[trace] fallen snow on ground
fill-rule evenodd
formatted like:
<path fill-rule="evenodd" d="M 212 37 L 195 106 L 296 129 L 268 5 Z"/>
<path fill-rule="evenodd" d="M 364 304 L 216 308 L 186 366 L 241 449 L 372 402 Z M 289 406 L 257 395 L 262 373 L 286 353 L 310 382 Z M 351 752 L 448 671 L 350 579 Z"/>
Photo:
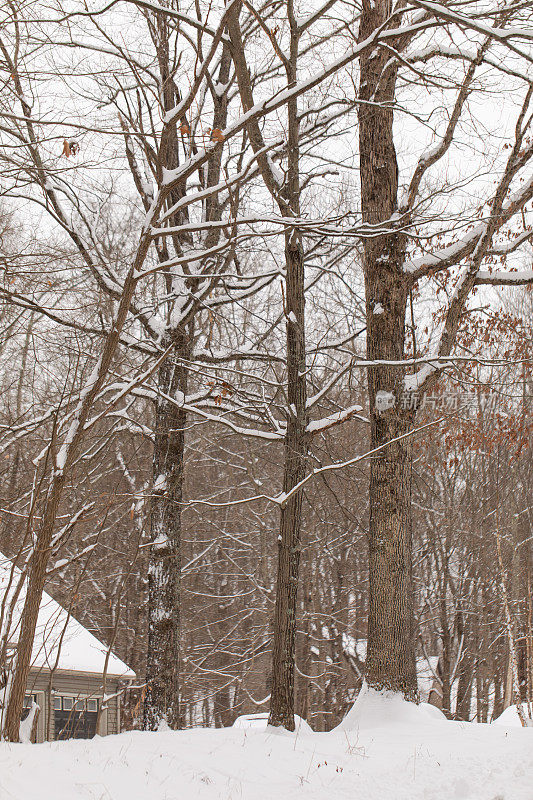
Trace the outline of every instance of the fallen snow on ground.
<path fill-rule="evenodd" d="M 522 723 L 516 705 L 514 706 L 510 706 L 504 710 L 502 714 L 498 718 L 494 720 L 492 724 L 496 725 L 500 725 L 508 727 L 522 727 Z M 531 718 L 533 709 L 525 701 L 522 705 L 523 716 L 528 726 L 533 728 L 533 721 Z"/>
<path fill-rule="evenodd" d="M 244 729 L 259 728 L 266 730 L 269 714 L 267 711 L 262 713 L 257 713 L 247 714 L 237 717 L 233 724 L 233 727 Z M 309 733 L 313 732 L 306 720 L 295 714 L 294 716 L 295 724 L 295 730 L 296 734 L 302 732 Z"/>
<path fill-rule="evenodd" d="M 5 800 L 197 800 L 418 800 L 533 800 L 533 729 L 450 722 L 429 713 L 427 708 L 416 709 L 395 698 L 384 698 L 365 691 L 341 727 L 330 733 L 286 732 L 265 727 L 190 730 L 185 732 L 129 733 L 91 740 L 40 744 L 0 744 L 0 799 Z"/>

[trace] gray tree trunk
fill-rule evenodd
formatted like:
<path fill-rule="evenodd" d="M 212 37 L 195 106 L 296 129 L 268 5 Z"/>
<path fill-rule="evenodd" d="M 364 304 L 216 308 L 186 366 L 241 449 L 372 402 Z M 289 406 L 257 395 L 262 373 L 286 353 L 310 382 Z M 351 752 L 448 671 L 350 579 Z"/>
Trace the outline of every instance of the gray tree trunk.
<path fill-rule="evenodd" d="M 274 621 L 274 633 L 271 698 L 269 724 L 294 730 L 294 675 L 297 599 L 301 545 L 302 501 L 304 495 L 300 491 L 293 494 L 281 511 L 278 541 L 278 564 Z M 287 342 L 287 422 L 283 482 L 283 492 L 288 493 L 305 477 L 308 450 L 306 354 L 305 325 L 305 282 L 304 251 L 300 232 L 296 228 L 285 235 Z M 299 129 L 297 101 L 293 99 L 288 104 L 288 153 L 286 198 L 291 214 L 298 218 L 300 212 Z M 296 82 L 299 34 L 291 2 L 288 11 L 291 33 L 290 58 L 286 66 L 288 86 Z"/>
<path fill-rule="evenodd" d="M 369 572 L 369 593 L 368 647 L 366 679 L 373 689 L 396 691 L 413 700 L 417 697 L 412 572 L 411 468 L 412 456 L 411 442 L 409 438 L 390 444 L 371 459 L 370 475 Z M 393 136 L 393 104 L 396 85 L 396 67 L 388 65 L 386 74 L 382 71 L 391 58 L 385 49 L 363 55 L 360 62 L 360 98 L 369 102 L 358 105 L 361 196 L 363 223 L 374 224 L 389 221 L 397 209 L 398 169 Z M 407 286 L 403 270 L 405 255 L 405 238 L 401 233 L 389 232 L 383 235 L 364 239 L 364 266 L 367 321 L 367 355 L 370 360 L 402 360 L 404 356 Z M 413 426 L 414 411 L 402 408 L 403 369 L 379 365 L 368 370 L 368 385 L 371 421 L 371 448 L 377 448 L 408 432 Z M 379 0 L 371 4 L 364 0 L 359 39 L 364 39 L 386 20 L 391 8 L 388 0 Z"/>
<path fill-rule="evenodd" d="M 274 638 L 271 701 L 269 724 L 281 726 L 294 731 L 294 670 L 296 615 L 301 539 L 302 492 L 296 492 L 281 510 L 278 544 L 278 564 L 274 621 Z M 289 314 L 287 325 L 288 395 L 287 433 L 285 439 L 285 454 L 283 492 L 288 493 L 305 475 L 308 444 L 306 430 L 307 420 L 305 374 L 305 354 L 303 280 L 304 268 L 301 244 L 297 241 L 288 241 L 286 253 L 287 277 L 287 310 Z"/>
<path fill-rule="evenodd" d="M 186 412 L 164 398 L 166 394 L 174 398 L 178 392 L 187 393 L 187 370 L 182 364 L 190 354 L 190 341 L 187 331 L 180 331 L 175 334 L 174 358 L 169 358 L 159 370 L 158 387 L 161 393 L 157 401 L 154 436 L 153 481 L 151 508 L 151 542 L 148 572 L 149 598 L 147 668 L 147 686 L 144 708 L 144 729 L 156 731 L 164 721 L 173 729 L 180 727 L 179 677 L 180 669 L 180 587 L 181 565 L 181 515 L 183 495 L 183 480 Z"/>

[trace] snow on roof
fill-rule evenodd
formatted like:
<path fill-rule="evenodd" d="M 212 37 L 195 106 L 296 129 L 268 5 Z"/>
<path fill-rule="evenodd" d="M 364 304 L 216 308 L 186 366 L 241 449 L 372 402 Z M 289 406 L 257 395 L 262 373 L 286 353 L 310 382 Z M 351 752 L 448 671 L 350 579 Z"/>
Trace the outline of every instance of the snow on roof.
<path fill-rule="evenodd" d="M 108 649 L 48 594 L 44 591 L 39 613 L 32 657 L 32 667 L 102 674 Z M 12 562 L 0 552 L 0 636 L 2 640 L 7 633 L 8 642 L 15 643 L 18 638 L 20 627 L 20 620 L 26 592 L 26 579 L 22 585 L 11 620 L 9 620 L 9 602 L 16 592 L 21 579 L 21 571 L 13 566 Z M 135 678 L 135 673 L 122 661 L 110 652 L 106 674 L 128 678 Z"/>

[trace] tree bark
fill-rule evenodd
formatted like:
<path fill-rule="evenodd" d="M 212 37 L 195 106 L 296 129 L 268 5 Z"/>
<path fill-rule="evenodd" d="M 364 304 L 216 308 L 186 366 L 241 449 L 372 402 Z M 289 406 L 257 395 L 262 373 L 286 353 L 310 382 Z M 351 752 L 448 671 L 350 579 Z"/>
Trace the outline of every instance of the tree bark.
<path fill-rule="evenodd" d="M 175 398 L 178 392 L 187 393 L 187 370 L 183 363 L 190 356 L 190 339 L 187 330 L 179 330 L 174 335 L 175 343 L 174 358 L 167 360 L 158 373 L 158 386 L 160 394 L 157 400 L 154 439 L 152 500 L 151 507 L 151 542 L 148 571 L 149 605 L 147 665 L 147 687 L 144 709 L 144 729 L 157 730 L 163 722 L 174 729 L 180 726 L 179 674 L 180 670 L 180 594 L 181 572 L 181 509 L 182 505 L 186 412 L 165 398 Z"/>
<path fill-rule="evenodd" d="M 28 581 L 23 611 L 21 618 L 21 629 L 18 642 L 16 665 L 9 695 L 9 699 L 4 727 L 4 737 L 10 742 L 18 742 L 20 737 L 20 723 L 24 697 L 27 687 L 36 626 L 45 583 L 47 565 L 51 549 L 50 547 L 55 519 L 62 489 L 54 492 L 47 507 L 46 524 L 37 542 L 33 556 Z"/>
<path fill-rule="evenodd" d="M 301 544 L 302 491 L 292 495 L 281 511 L 278 541 L 278 563 L 274 620 L 274 636 L 271 702 L 269 724 L 294 730 L 294 662 L 297 598 Z M 288 406 L 283 487 L 283 492 L 287 493 L 304 478 L 305 474 L 308 447 L 306 430 L 307 422 L 305 364 L 304 307 L 304 268 L 303 251 L 298 236 L 294 234 L 289 237 L 286 245 L 287 287 L 287 328 Z"/>
<path fill-rule="evenodd" d="M 183 715 L 180 711 L 180 656 L 181 518 L 183 494 L 186 412 L 168 399 L 186 395 L 188 383 L 187 363 L 192 359 L 194 319 L 197 307 L 184 311 L 186 300 L 183 296 L 183 287 L 192 292 L 196 287 L 196 279 L 173 273 L 172 268 L 165 272 L 166 294 L 175 296 L 168 309 L 167 331 L 163 346 L 174 345 L 172 355 L 157 374 L 159 395 L 156 407 L 151 518 L 151 544 L 148 573 L 149 599 L 147 686 L 144 708 L 144 729 L 155 730 L 164 722 L 174 729 L 181 727 Z M 171 29 L 165 13 L 156 15 L 151 31 L 156 46 L 160 75 L 163 110 L 167 113 L 181 100 L 173 79 L 170 39 Z M 222 48 L 217 85 L 225 87 L 223 91 L 213 93 L 213 129 L 225 127 L 227 118 L 227 89 L 231 59 L 227 43 Z M 179 141 L 177 121 L 164 127 L 159 148 L 159 166 L 172 170 L 179 166 Z M 220 180 L 222 152 L 222 146 L 213 151 L 207 164 L 207 186 L 215 186 Z M 205 213 L 207 222 L 217 220 L 222 216 L 216 192 L 207 199 Z M 180 235 L 171 236 L 176 256 L 193 243 L 190 234 Z M 181 183 L 169 194 L 168 205 L 169 209 L 184 197 L 187 186 Z M 171 216 L 170 224 L 177 227 L 188 220 L 187 210 Z M 205 248 L 213 247 L 221 233 L 215 229 L 206 236 Z M 158 255 L 162 261 L 168 260 L 165 244 Z M 180 321 L 173 324 L 173 315 Z M 183 126 L 187 121 L 184 117 L 180 122 Z"/>
<path fill-rule="evenodd" d="M 388 222 L 386 234 L 363 239 L 367 326 L 367 355 L 370 360 L 402 360 L 404 356 L 407 288 L 403 267 L 405 256 L 405 237 L 394 230 L 393 216 L 397 209 L 398 169 L 393 136 L 393 110 L 396 82 L 396 67 L 390 63 L 390 53 L 384 49 L 365 54 L 360 61 L 360 99 L 365 101 L 358 106 L 362 221 L 371 225 Z M 382 449 L 370 462 L 369 572 L 369 593 L 368 648 L 366 678 L 368 685 L 374 689 L 400 692 L 409 700 L 417 699 L 412 572 L 411 469 L 412 444 L 407 438 Z M 402 406 L 403 371 L 397 367 L 377 366 L 368 369 L 368 384 L 371 424 L 371 448 L 379 447 L 410 431 L 414 421 L 414 411 Z M 389 0 L 364 0 L 359 39 L 363 40 L 387 19 L 391 9 Z"/>
<path fill-rule="evenodd" d="M 531 594 L 533 582 L 532 556 L 531 549 L 531 533 L 526 513 L 515 517 L 513 528 L 514 548 L 512 562 L 512 598 L 515 611 L 516 627 L 515 641 L 518 677 L 518 692 L 522 703 L 532 699 L 533 677 L 533 669 L 531 647 Z"/>
<path fill-rule="evenodd" d="M 285 235 L 286 298 L 287 398 L 287 416 L 284 457 L 283 491 L 286 495 L 305 477 L 308 448 L 307 425 L 308 421 L 305 337 L 305 275 L 303 243 L 300 231 L 295 227 Z M 294 730 L 294 673 L 297 600 L 301 544 L 302 505 L 303 492 L 294 493 L 281 510 L 278 543 L 278 563 L 274 620 L 274 634 L 271 695 L 269 724 Z M 287 185 L 284 193 L 291 213 L 297 218 L 300 213 L 299 130 L 297 99 L 288 102 L 288 140 Z M 288 11 L 291 33 L 290 56 L 286 67 L 288 85 L 293 85 L 297 78 L 299 32 L 290 1 Z"/>
<path fill-rule="evenodd" d="M 167 296 L 177 293 L 167 307 L 167 324 L 163 346 L 173 345 L 172 354 L 157 372 L 158 396 L 156 400 L 150 521 L 151 543 L 148 568 L 148 641 L 146 675 L 147 687 L 144 704 L 144 730 L 156 730 L 165 724 L 174 729 L 180 726 L 179 681 L 181 555 L 181 508 L 183 489 L 185 412 L 172 402 L 180 391 L 185 397 L 187 386 L 187 372 L 183 365 L 189 358 L 191 349 L 188 330 L 180 322 L 172 324 L 173 313 L 180 317 L 179 304 L 185 300 L 178 295 L 183 282 L 169 268 L 163 272 Z M 166 14 L 156 14 L 149 28 L 156 48 L 161 86 L 161 101 L 164 112 L 170 111 L 179 99 L 171 73 L 170 31 Z M 176 169 L 179 164 L 179 143 L 177 126 L 175 122 L 163 128 L 158 155 L 158 165 L 161 181 L 163 168 Z M 185 195 L 186 186 L 180 183 L 170 194 L 167 207 L 171 207 Z M 172 237 L 173 249 L 179 254 L 183 243 L 178 235 Z M 172 224 L 177 226 L 184 221 L 183 214 L 172 217 Z M 169 257 L 165 243 L 159 257 L 166 261 Z"/>

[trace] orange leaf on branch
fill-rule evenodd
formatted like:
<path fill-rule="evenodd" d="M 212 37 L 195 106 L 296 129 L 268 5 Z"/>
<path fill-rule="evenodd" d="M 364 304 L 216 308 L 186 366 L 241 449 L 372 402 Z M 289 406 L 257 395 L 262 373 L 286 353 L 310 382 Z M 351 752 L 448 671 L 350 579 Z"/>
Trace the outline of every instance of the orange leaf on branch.
<path fill-rule="evenodd" d="M 219 128 L 215 128 L 213 129 L 212 129 L 210 137 L 212 141 L 221 142 L 223 142 L 225 138 L 223 133 Z"/>
<path fill-rule="evenodd" d="M 63 153 L 68 159 L 71 155 L 74 156 L 78 153 L 79 149 L 79 144 L 74 140 L 68 140 L 64 139 L 63 146 Z"/>

